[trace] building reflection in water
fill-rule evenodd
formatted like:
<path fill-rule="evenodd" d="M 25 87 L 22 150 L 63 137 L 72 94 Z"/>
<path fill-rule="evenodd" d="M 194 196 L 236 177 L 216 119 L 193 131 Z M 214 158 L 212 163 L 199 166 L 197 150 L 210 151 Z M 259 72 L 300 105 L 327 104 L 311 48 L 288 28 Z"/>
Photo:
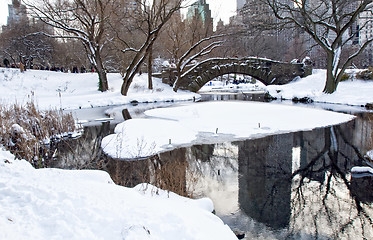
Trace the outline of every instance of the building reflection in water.
<path fill-rule="evenodd" d="M 274 228 L 284 228 L 288 226 L 291 212 L 291 182 L 289 176 L 292 170 L 292 143 L 293 139 L 287 135 L 279 135 L 262 138 L 252 141 L 245 141 L 238 143 L 239 153 L 238 152 L 239 172 L 239 201 L 241 209 L 250 217 L 258 221 L 266 224 Z"/>
<path fill-rule="evenodd" d="M 366 113 L 355 120 L 343 125 L 300 132 L 270 136 L 258 139 L 211 145 L 198 145 L 160 154 L 146 160 L 132 162 L 110 159 L 103 155 L 99 147 L 101 139 L 112 131 L 108 124 L 91 128 L 83 137 L 71 146 L 59 151 L 59 160 L 53 163 L 55 167 L 102 169 L 109 172 L 115 183 L 131 187 L 143 182 L 148 182 L 183 195 L 199 197 L 208 196 L 214 201 L 216 212 L 223 220 L 237 216 L 236 226 L 247 232 L 254 238 L 268 231 L 277 238 L 304 239 L 373 239 L 373 188 L 372 178 L 351 179 L 349 172 L 354 165 L 364 165 L 364 153 L 373 148 L 372 139 L 372 116 Z M 127 112 L 122 112 L 126 119 L 130 117 Z"/>
<path fill-rule="evenodd" d="M 198 159 L 198 155 L 190 157 L 190 161 L 195 161 L 202 165 L 203 175 L 219 172 L 215 169 L 223 169 L 226 173 L 231 166 L 234 170 L 236 160 L 239 172 L 235 175 L 238 179 L 237 211 L 229 214 L 242 217 L 242 213 L 254 221 L 247 225 L 264 224 L 265 228 L 249 226 L 247 230 L 254 230 L 261 234 L 265 231 L 275 232 L 279 229 L 281 237 L 313 239 L 368 239 L 373 238 L 372 218 L 373 214 L 373 183 L 372 178 L 351 179 L 349 172 L 351 167 L 364 164 L 363 153 L 372 148 L 372 122 L 358 118 L 354 121 L 338 126 L 326 128 L 321 128 L 310 131 L 291 133 L 238 142 L 232 144 L 238 148 L 238 153 L 230 159 L 216 151 L 206 159 L 211 162 L 203 164 L 206 160 Z M 221 198 L 215 196 L 227 195 L 234 196 L 234 191 L 228 187 L 215 190 L 227 192 L 212 193 L 208 184 L 213 181 L 203 181 L 205 194 L 212 198 L 214 202 L 219 204 Z M 228 177 L 220 178 L 222 184 L 236 184 Z M 230 218 L 222 213 L 217 211 L 224 218 Z M 222 148 L 221 145 L 215 145 L 215 149 Z M 219 181 L 219 174 L 214 177 Z M 234 149 L 231 145 L 228 149 Z M 224 162 L 228 164 L 223 166 Z"/>

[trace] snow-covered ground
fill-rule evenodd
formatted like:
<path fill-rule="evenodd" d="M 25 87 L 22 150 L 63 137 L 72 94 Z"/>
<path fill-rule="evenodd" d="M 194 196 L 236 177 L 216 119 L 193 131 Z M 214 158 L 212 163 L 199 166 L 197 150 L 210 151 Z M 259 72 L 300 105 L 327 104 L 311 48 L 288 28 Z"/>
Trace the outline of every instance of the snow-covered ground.
<path fill-rule="evenodd" d="M 254 83 L 245 83 L 243 82 L 234 84 L 233 81 L 223 81 L 213 80 L 211 81 L 210 81 L 204 86 L 200 89 L 199 93 L 220 92 L 226 91 L 235 92 L 242 92 L 261 91 L 265 91 L 265 85 L 259 81 L 257 81 Z"/>
<path fill-rule="evenodd" d="M 180 90 L 176 93 L 167 85 L 161 83 L 160 79 L 154 78 L 154 90 L 147 90 L 147 75 L 145 74 L 136 77 L 131 86 L 127 98 L 120 94 L 122 79 L 119 73 L 108 73 L 109 91 L 102 93 L 97 91 L 98 81 L 98 77 L 96 73 L 86 73 L 80 74 L 33 70 L 28 70 L 22 74 L 18 69 L 12 69 L 0 68 L 0 91 L 1 89 L 0 103 L 5 104 L 22 103 L 33 100 L 37 103 L 40 109 L 60 108 L 65 109 L 70 109 L 89 108 L 103 106 L 127 104 L 133 101 L 146 102 L 183 101 L 189 100 L 199 99 L 200 95 Z M 326 76 L 326 70 L 314 70 L 314 74 L 305 78 L 298 79 L 286 85 L 275 85 L 265 86 L 258 81 L 254 84 L 226 84 L 226 82 L 214 81 L 208 83 L 200 91 L 204 93 L 211 91 L 221 91 L 226 90 L 242 92 L 240 91 L 267 91 L 274 97 L 287 99 L 309 97 L 315 101 L 331 103 L 336 103 L 362 106 L 368 103 L 373 103 L 373 81 L 366 81 L 354 79 L 341 82 L 338 86 L 337 91 L 332 94 L 323 94 L 322 91 L 324 87 Z"/>
<path fill-rule="evenodd" d="M 98 75 L 95 73 L 66 73 L 49 71 L 29 70 L 22 73 L 17 69 L 12 69 L 0 68 L 0 91 L 1 89 L 0 103 L 5 104 L 10 104 L 17 103 L 22 104 L 31 100 L 35 101 L 40 109 L 60 108 L 65 109 L 70 109 L 89 108 L 103 106 L 127 104 L 132 101 L 145 102 L 181 101 L 198 99 L 200 95 L 184 91 L 179 91 L 176 93 L 168 85 L 161 83 L 160 79 L 154 78 L 153 86 L 153 90 L 147 90 L 147 75 L 136 76 L 129 90 L 128 96 L 124 97 L 120 93 L 121 86 L 123 81 L 119 73 L 108 73 L 109 91 L 103 93 L 98 91 Z"/>
<path fill-rule="evenodd" d="M 340 82 L 335 93 L 331 94 L 326 94 L 322 93 L 325 83 L 326 70 L 315 70 L 313 74 L 303 79 L 299 79 L 283 86 L 268 86 L 267 89 L 272 96 L 280 98 L 292 99 L 294 97 L 302 98 L 303 97 L 308 97 L 318 102 L 323 102 L 364 106 L 368 103 L 373 103 L 373 81 L 367 81 L 355 79 Z"/>
<path fill-rule="evenodd" d="M 191 200 L 160 191 L 161 195 L 141 191 L 137 188 L 131 189 L 115 185 L 107 174 L 101 171 L 72 171 L 53 169 L 34 169 L 24 160 L 14 160 L 14 155 L 0 149 L 0 239 L 169 239 L 235 239 L 234 233 L 218 218 L 211 213 L 212 205 L 209 199 Z M 354 116 L 313 109 L 299 108 L 263 103 L 233 102 L 225 103 L 198 103 L 170 109 L 157 109 L 146 112 L 148 119 L 136 119 L 120 124 L 117 128 L 115 134 L 108 137 L 103 145 L 111 155 L 126 157 L 141 156 L 186 144 L 192 141 L 217 141 L 221 138 L 240 138 L 257 137 L 282 132 L 293 131 L 331 125 L 350 120 Z M 174 93 L 170 87 L 155 80 L 153 92 L 146 89 L 147 75 L 138 76 L 133 82 L 128 97 L 120 96 L 121 78 L 119 74 L 108 74 L 110 91 L 103 93 L 97 91 L 97 75 L 93 73 L 73 74 L 29 70 L 22 74 L 16 69 L 8 69 L 0 68 L 0 104 L 24 103 L 33 99 L 41 109 L 57 108 L 72 109 L 124 104 L 134 101 L 142 102 L 181 101 L 199 99 L 198 94 L 181 91 Z M 325 76 L 325 71 L 317 71 L 314 75 L 283 86 L 270 86 L 266 88 L 274 96 L 286 96 L 311 97 L 317 100 L 355 104 L 373 102 L 373 82 L 351 81 L 341 83 L 336 94 L 326 95 L 321 93 Z M 129 156 L 123 148 L 132 150 Z M 124 145 L 123 140 L 129 140 Z"/>
<path fill-rule="evenodd" d="M 132 189 L 116 185 L 105 171 L 88 170 L 34 169 L 27 161 L 13 160 L 14 156 L 0 148 L 0 239 L 49 239 L 111 239 L 141 240 L 150 239 L 164 240 L 185 239 L 219 239 L 224 240 L 236 238 L 233 232 L 216 216 L 212 213 L 213 207 L 211 200 L 206 198 L 197 200 L 188 199 L 175 194 L 156 189 L 150 185 L 140 185 Z"/>

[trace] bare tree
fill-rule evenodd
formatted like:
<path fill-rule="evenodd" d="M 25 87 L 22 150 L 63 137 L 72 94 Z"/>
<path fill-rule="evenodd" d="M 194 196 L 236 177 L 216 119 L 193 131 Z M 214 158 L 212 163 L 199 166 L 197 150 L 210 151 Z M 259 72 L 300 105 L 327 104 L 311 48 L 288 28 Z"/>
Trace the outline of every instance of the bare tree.
<path fill-rule="evenodd" d="M 186 23 L 182 21 L 181 16 L 175 13 L 168 22 L 161 33 L 160 32 L 159 40 L 155 43 L 156 53 L 167 59 L 171 60 L 172 63 L 181 56 L 183 52 L 187 45 L 188 34 L 186 28 Z"/>
<path fill-rule="evenodd" d="M 121 36 L 123 35 L 117 34 L 119 40 L 125 48 L 121 52 L 130 55 L 131 59 L 129 65 L 123 67 L 127 69 L 124 71 L 123 82 L 121 90 L 122 95 L 126 96 L 130 86 L 137 72 L 139 72 L 141 66 L 152 51 L 152 48 L 162 29 L 175 12 L 179 11 L 184 0 L 134 0 L 137 8 L 136 11 L 129 12 L 130 14 L 130 19 L 123 18 L 126 22 L 122 23 L 122 26 L 134 25 L 135 22 L 137 27 L 136 32 L 141 33 L 143 36 L 138 36 L 142 41 L 138 47 L 133 43 L 131 39 L 126 39 Z"/>
<path fill-rule="evenodd" d="M 188 67 L 188 65 L 200 58 L 208 55 L 215 49 L 221 46 L 224 42 L 223 40 L 211 41 L 220 38 L 221 38 L 226 35 L 214 35 L 207 37 L 200 40 L 188 49 L 178 60 L 176 66 L 176 70 L 177 74 L 175 82 L 173 88 L 176 92 L 178 88 L 180 83 L 179 82 L 183 73 L 185 73 Z M 207 45 L 201 48 L 205 43 L 209 43 Z"/>
<path fill-rule="evenodd" d="M 368 37 L 359 43 L 359 48 L 344 60 L 341 59 L 341 54 L 344 47 L 351 43 L 359 32 L 362 33 L 370 23 L 369 21 L 361 21 L 357 24 L 363 14 L 371 14 L 372 0 L 286 0 L 260 0 L 270 8 L 277 19 L 281 20 L 281 23 L 291 23 L 305 32 L 321 47 L 326 56 L 327 75 L 326 82 L 323 92 L 329 94 L 335 91 L 340 81 L 345 70 L 349 66 L 353 59 L 363 52 L 366 47 L 373 41 L 373 37 Z"/>
<path fill-rule="evenodd" d="M 222 46 L 224 42 L 223 38 L 226 34 L 224 33 L 214 34 L 212 30 L 212 19 L 207 19 L 203 20 L 202 15 L 203 13 L 197 11 L 192 17 L 188 18 L 183 21 L 179 14 L 174 14 L 169 22 L 165 26 L 164 30 L 160 34 L 160 41 L 156 41 L 157 48 L 163 50 L 163 54 L 169 58 L 175 64 L 176 80 L 174 83 L 174 90 L 177 91 L 178 80 L 183 73 L 195 62 L 205 59 L 213 54 L 217 48 Z"/>
<path fill-rule="evenodd" d="M 99 78 L 99 90 L 104 91 L 108 90 L 107 74 L 102 55 L 104 47 L 110 41 L 105 31 L 111 14 L 116 7 L 116 0 L 59 0 L 55 1 L 49 0 L 39 0 L 38 4 L 33 3 L 36 1 L 30 1 L 26 4 L 36 18 L 37 18 L 56 29 L 54 34 L 43 32 L 43 34 L 53 38 L 78 39 L 84 46 L 89 60 L 92 65 L 98 74 Z"/>
<path fill-rule="evenodd" d="M 159 38 L 160 40 L 156 42 L 157 50 L 159 49 L 163 55 L 170 59 L 176 64 L 177 64 L 181 61 L 187 60 L 185 58 L 194 53 L 199 51 L 205 47 L 209 44 L 208 40 L 210 36 L 217 35 L 223 35 L 221 34 L 213 34 L 209 18 L 204 22 L 201 15 L 197 14 L 190 18 L 188 18 L 183 21 L 180 14 L 174 14 L 169 22 L 165 25 L 164 30 L 160 34 Z M 188 50 L 189 52 L 187 56 L 183 56 Z M 201 39 L 205 39 L 204 41 L 200 42 Z M 198 44 L 194 46 L 197 42 Z"/>
<path fill-rule="evenodd" d="M 10 26 L 4 27 L 2 32 L 0 35 L 0 51 L 4 57 L 8 57 L 12 65 L 17 65 L 21 58 L 24 64 L 27 64 L 26 68 L 32 68 L 34 64 L 45 64 L 52 59 L 54 54 L 57 43 L 53 40 L 41 35 L 37 36 L 29 35 L 35 31 L 39 31 L 44 27 L 39 22 L 29 23 L 26 19 L 22 19 L 19 23 L 14 23 Z"/>

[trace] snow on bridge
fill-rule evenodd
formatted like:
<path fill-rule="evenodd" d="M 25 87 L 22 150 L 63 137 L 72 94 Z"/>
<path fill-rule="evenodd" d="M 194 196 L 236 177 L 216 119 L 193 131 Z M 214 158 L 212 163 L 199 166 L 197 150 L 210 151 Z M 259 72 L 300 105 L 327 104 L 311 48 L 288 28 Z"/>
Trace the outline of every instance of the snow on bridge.
<path fill-rule="evenodd" d="M 282 62 L 261 58 L 251 57 L 246 58 L 214 58 L 203 61 L 191 67 L 183 73 L 180 74 L 180 78 L 176 81 L 178 75 L 175 68 L 167 68 L 163 69 L 161 77 L 163 82 L 174 86 L 174 90 L 180 89 L 189 90 L 193 92 L 197 92 L 209 81 L 217 77 L 227 74 L 242 74 L 251 76 L 260 81 L 266 85 L 280 85 L 288 83 L 296 77 L 304 77 L 310 75 L 312 72 L 312 65 L 310 60 L 306 59 L 301 62 L 292 63 Z"/>

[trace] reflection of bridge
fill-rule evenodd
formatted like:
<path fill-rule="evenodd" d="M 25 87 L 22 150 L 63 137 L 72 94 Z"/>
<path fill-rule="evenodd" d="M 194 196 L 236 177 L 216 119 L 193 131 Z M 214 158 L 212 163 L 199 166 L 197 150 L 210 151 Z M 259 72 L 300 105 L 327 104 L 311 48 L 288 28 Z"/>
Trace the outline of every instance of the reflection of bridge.
<path fill-rule="evenodd" d="M 227 74 L 234 74 L 232 73 L 248 75 L 260 81 L 266 85 L 277 84 L 279 85 L 288 83 L 298 76 L 303 77 L 310 75 L 312 72 L 312 67 L 310 61 L 304 61 L 304 63 L 288 63 L 259 58 L 252 57 L 248 58 L 243 58 L 239 59 L 235 58 L 216 58 L 205 60 L 190 68 L 185 72 L 180 74 L 180 79 L 175 83 L 177 76 L 176 70 L 171 68 L 164 69 L 162 72 L 162 81 L 171 85 L 174 85 L 175 90 L 180 89 L 188 90 L 196 92 L 209 81 L 217 77 Z"/>

